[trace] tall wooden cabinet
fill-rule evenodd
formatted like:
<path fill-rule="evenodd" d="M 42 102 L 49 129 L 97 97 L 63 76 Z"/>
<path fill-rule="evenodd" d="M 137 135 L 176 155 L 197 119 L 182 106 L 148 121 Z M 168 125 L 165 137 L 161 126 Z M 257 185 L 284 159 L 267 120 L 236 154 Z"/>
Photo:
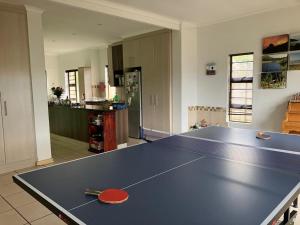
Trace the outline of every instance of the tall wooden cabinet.
<path fill-rule="evenodd" d="M 171 99 L 170 91 L 171 85 L 170 81 L 171 73 L 171 31 L 167 30 L 162 30 L 128 39 L 123 41 L 123 49 L 124 65 L 125 71 L 132 67 L 141 67 L 142 73 L 142 95 L 143 125 L 144 129 L 166 133 L 170 133 L 170 121 Z"/>
<path fill-rule="evenodd" d="M 30 72 L 27 25 L 26 9 L 13 7 L 5 4 L 0 4 L 0 90 L 1 94 L 0 139 L 0 161 L 2 164 L 0 171 L 6 171 L 10 168 L 17 168 L 22 165 L 27 166 L 35 161 L 35 142 L 33 113 L 31 79 Z"/>

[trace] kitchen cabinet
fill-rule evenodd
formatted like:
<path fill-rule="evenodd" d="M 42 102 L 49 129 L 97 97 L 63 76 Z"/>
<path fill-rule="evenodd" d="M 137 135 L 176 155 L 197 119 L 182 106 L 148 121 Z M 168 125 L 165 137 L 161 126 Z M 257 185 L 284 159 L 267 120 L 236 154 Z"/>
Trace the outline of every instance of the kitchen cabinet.
<path fill-rule="evenodd" d="M 143 52 L 141 48 L 141 40 L 140 38 L 137 38 L 133 39 L 123 40 L 123 54 L 124 68 L 141 67 L 141 55 Z"/>
<path fill-rule="evenodd" d="M 154 117 L 152 128 L 155 130 L 166 132 L 168 133 L 170 130 L 170 90 L 171 82 L 170 84 L 171 63 L 170 59 L 171 55 L 171 37 L 170 33 L 166 32 L 159 35 L 155 35 L 153 38 L 154 44 L 154 65 L 155 70 L 153 78 L 153 83 L 154 83 L 152 91 L 153 99 L 152 103 L 154 108 L 153 118 Z"/>
<path fill-rule="evenodd" d="M 147 34 L 146 34 L 127 40 L 123 40 L 124 70 L 128 70 L 132 67 L 141 67 L 142 75 L 142 102 L 143 128 L 147 130 L 165 133 L 170 133 L 170 120 L 171 116 L 170 91 L 171 85 L 170 81 L 171 73 L 171 31 L 167 30 L 161 30 Z"/>
<path fill-rule="evenodd" d="M 112 86 L 123 86 L 124 77 L 123 68 L 123 47 L 122 43 L 116 43 L 108 47 L 108 62 L 109 66 L 108 70 L 109 80 L 109 84 Z"/>
<path fill-rule="evenodd" d="M 0 119 L 2 122 L 0 129 L 2 133 L 3 141 L 0 146 L 0 157 L 3 156 L 3 148 L 5 153 L 5 165 L 0 168 L 0 172 L 4 171 L 8 168 L 18 167 L 18 163 L 23 163 L 28 162 L 27 166 L 34 164 L 35 158 L 35 144 L 32 95 L 29 59 L 29 53 L 27 27 L 27 19 L 25 9 L 4 4 L 0 4 L 0 81 L 1 103 L 1 109 L 2 113 Z"/>
<path fill-rule="evenodd" d="M 152 129 L 154 120 L 155 119 L 153 115 L 154 113 L 154 96 L 155 90 L 156 88 L 154 87 L 155 83 L 155 75 L 154 77 L 155 72 L 154 49 L 154 41 L 152 37 L 146 37 L 142 39 L 141 52 L 141 56 L 140 54 L 142 69 L 142 107 L 143 123 L 143 127 L 147 129 Z"/>
<path fill-rule="evenodd" d="M 112 46 L 112 56 L 113 70 L 116 71 L 123 71 L 123 48 L 122 44 L 117 44 L 119 45 Z"/>

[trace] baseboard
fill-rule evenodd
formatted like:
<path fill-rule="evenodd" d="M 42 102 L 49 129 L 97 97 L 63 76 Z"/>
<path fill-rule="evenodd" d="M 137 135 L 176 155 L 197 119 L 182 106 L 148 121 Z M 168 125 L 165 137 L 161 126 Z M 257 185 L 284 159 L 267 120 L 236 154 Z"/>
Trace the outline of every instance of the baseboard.
<path fill-rule="evenodd" d="M 18 162 L 11 163 L 3 165 L 0 165 L 0 174 L 2 174 L 14 171 L 19 170 L 26 168 L 33 167 L 35 166 L 35 160 L 33 159 L 28 159 L 30 160 L 26 160 Z"/>
<path fill-rule="evenodd" d="M 53 158 L 49 158 L 51 159 L 40 160 L 42 161 L 37 161 L 36 164 L 37 166 L 41 166 L 50 164 L 54 162 Z"/>
<path fill-rule="evenodd" d="M 153 130 L 147 128 L 143 128 L 144 133 L 144 137 L 153 137 L 155 139 L 164 138 L 170 136 L 170 133 L 168 132 L 163 131 Z"/>

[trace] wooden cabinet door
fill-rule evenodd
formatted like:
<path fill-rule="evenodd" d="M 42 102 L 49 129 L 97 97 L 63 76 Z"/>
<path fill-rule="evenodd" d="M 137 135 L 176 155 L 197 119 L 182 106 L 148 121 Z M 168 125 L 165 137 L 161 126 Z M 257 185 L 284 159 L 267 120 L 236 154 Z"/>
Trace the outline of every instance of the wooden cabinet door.
<path fill-rule="evenodd" d="M 2 11 L 0 8 L 0 44 L 1 48 L 0 55 L 0 89 L 2 93 L 3 126 L 5 145 L 6 163 L 11 163 L 35 158 L 35 144 L 32 97 L 31 86 L 31 81 L 29 65 L 28 35 L 27 32 L 27 21 L 25 12 Z"/>
<path fill-rule="evenodd" d="M 153 114 L 154 118 L 152 128 L 154 130 L 166 132 L 170 132 L 170 90 L 171 82 L 170 84 L 171 50 L 171 39 L 170 41 L 171 36 L 169 32 L 165 32 L 157 35 L 153 36 L 154 46 L 154 72 L 152 73 L 153 79 L 154 110 Z"/>
<path fill-rule="evenodd" d="M 1 95 L 1 90 L 0 93 L 0 165 L 3 165 L 5 162 L 5 155 L 4 146 L 3 131 L 2 116 L 2 110 Z"/>
<path fill-rule="evenodd" d="M 154 86 L 154 82 L 153 78 L 155 70 L 154 59 L 154 42 L 153 38 L 149 37 L 146 37 L 141 39 L 141 55 L 140 53 L 141 58 L 142 72 L 141 70 L 142 82 L 142 107 L 143 127 L 146 129 L 150 129 L 151 131 L 153 124 L 153 120 L 157 118 L 153 118 L 153 114 L 154 95 L 156 89 Z"/>
<path fill-rule="evenodd" d="M 115 112 L 113 111 L 109 112 L 106 112 L 103 114 L 104 118 L 104 125 L 103 129 L 104 141 L 104 152 L 113 150 L 117 148 L 116 135 L 116 121 Z"/>
<path fill-rule="evenodd" d="M 112 46 L 112 53 L 113 69 L 115 71 L 122 71 L 123 69 L 123 49 L 122 44 L 120 44 L 118 45 Z"/>
<path fill-rule="evenodd" d="M 125 71 L 129 68 L 136 67 L 140 67 L 141 65 L 141 55 L 143 51 L 142 51 L 141 47 L 141 43 L 140 39 L 135 39 L 131 40 L 125 40 L 123 43 L 123 66 L 125 70 Z"/>

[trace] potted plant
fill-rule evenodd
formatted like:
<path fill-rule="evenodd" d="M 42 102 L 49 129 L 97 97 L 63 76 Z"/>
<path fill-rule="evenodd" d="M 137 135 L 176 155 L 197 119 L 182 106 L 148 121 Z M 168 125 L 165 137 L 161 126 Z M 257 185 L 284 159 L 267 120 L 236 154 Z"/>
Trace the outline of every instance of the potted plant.
<path fill-rule="evenodd" d="M 62 87 L 52 87 L 51 90 L 54 96 L 55 95 L 56 96 L 59 101 L 62 94 L 63 94 L 64 90 Z"/>

